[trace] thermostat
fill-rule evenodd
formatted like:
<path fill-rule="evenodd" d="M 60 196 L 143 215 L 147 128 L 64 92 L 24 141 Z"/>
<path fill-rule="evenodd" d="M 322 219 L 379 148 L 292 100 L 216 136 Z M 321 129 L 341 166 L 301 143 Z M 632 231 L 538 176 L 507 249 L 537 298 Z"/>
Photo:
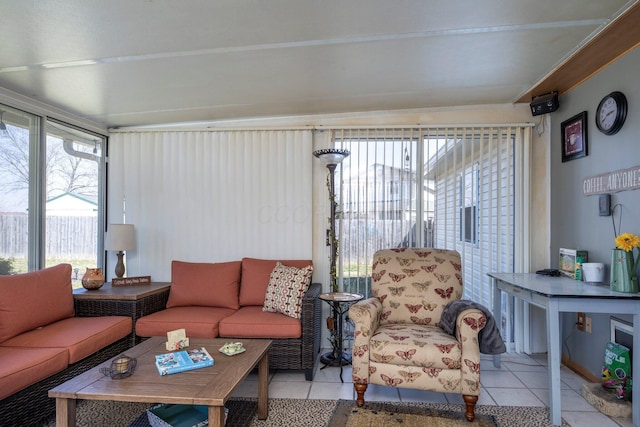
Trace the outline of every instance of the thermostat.
<path fill-rule="evenodd" d="M 599 216 L 610 216 L 611 214 L 611 195 L 609 194 L 603 194 L 599 196 Z"/>

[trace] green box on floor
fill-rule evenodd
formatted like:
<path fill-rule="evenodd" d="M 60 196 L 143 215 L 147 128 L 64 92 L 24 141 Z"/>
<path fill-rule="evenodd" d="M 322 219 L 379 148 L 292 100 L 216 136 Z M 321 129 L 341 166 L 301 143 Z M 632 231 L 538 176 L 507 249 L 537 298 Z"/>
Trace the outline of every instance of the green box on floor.
<path fill-rule="evenodd" d="M 204 405 L 189 405 L 167 404 L 162 404 L 153 407 L 147 410 L 149 424 L 153 427 L 203 427 L 208 426 L 208 407 Z M 224 407 L 225 415 L 225 425 L 228 414 L 228 409 Z"/>

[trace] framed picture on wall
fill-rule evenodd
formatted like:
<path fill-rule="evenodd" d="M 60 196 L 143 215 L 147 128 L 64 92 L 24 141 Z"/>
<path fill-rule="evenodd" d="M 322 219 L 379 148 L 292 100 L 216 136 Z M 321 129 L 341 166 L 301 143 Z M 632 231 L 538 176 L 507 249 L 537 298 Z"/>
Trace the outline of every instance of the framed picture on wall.
<path fill-rule="evenodd" d="M 588 156 L 587 125 L 587 111 L 584 111 L 561 123 L 561 129 L 562 135 L 561 139 L 562 145 L 562 162 L 564 162 L 578 158 Z"/>

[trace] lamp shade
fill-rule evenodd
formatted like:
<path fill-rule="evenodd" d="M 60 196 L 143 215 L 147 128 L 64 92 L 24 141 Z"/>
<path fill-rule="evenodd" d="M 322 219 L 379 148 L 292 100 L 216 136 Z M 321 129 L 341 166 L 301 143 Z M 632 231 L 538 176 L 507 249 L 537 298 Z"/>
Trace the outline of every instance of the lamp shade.
<path fill-rule="evenodd" d="M 108 227 L 105 244 L 105 249 L 112 251 L 121 251 L 134 250 L 136 246 L 135 237 L 135 229 L 133 224 L 110 224 Z"/>
<path fill-rule="evenodd" d="M 333 148 L 331 149 L 323 149 L 314 151 L 313 155 L 322 161 L 327 165 L 336 165 L 342 162 L 350 153 L 347 149 L 337 149 Z"/>

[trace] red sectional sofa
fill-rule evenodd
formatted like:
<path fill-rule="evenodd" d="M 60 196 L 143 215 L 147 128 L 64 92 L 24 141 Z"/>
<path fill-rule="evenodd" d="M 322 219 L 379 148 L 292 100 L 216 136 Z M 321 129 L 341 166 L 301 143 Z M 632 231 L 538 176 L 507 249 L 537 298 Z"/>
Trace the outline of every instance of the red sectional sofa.
<path fill-rule="evenodd" d="M 285 266 L 303 269 L 313 264 L 308 260 L 271 260 L 244 258 L 240 261 L 220 263 L 193 263 L 178 261 L 172 261 L 172 283 L 166 309 L 140 318 L 136 322 L 136 334 L 142 337 L 165 336 L 168 331 L 184 328 L 188 337 L 208 338 L 223 337 L 231 341 L 246 338 L 266 338 L 274 340 L 269 355 L 271 369 L 303 369 L 307 380 L 313 380 L 313 370 L 320 347 L 320 303 L 317 297 L 322 289 L 319 283 L 311 283 L 300 299 L 299 306 L 292 302 L 292 310 L 299 314 L 299 318 L 279 312 L 263 312 L 269 284 L 276 280 L 271 276 L 278 262 Z"/>
<path fill-rule="evenodd" d="M 75 317 L 71 278 L 71 264 L 60 265 L 34 272 L 9 276 L 0 276 L 0 426 L 33 425 L 54 414 L 55 400 L 48 397 L 48 390 L 90 368 L 126 350 L 132 327 L 131 317 L 115 316 L 93 317 Z"/>

